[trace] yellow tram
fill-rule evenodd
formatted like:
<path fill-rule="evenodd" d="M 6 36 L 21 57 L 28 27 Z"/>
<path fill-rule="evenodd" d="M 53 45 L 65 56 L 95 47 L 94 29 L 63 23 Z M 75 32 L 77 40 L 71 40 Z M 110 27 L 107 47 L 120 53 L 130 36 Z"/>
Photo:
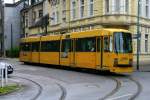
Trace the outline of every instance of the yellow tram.
<path fill-rule="evenodd" d="M 121 29 L 98 29 L 94 30 L 79 32 L 75 32 L 67 34 L 57 35 L 38 36 L 34 37 L 23 38 L 21 39 L 20 52 L 20 61 L 25 62 L 34 63 L 49 64 L 56 65 L 60 65 L 72 67 L 86 68 L 100 70 L 109 70 L 110 72 L 121 73 L 130 73 L 133 71 L 133 67 L 132 63 L 133 63 L 132 42 L 132 35 L 129 31 Z"/>

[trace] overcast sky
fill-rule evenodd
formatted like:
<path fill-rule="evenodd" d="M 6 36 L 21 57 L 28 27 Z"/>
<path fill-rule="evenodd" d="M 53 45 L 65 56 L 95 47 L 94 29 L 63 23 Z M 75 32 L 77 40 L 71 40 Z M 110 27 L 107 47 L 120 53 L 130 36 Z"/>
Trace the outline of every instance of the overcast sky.
<path fill-rule="evenodd" d="M 13 1 L 14 0 L 4 0 L 5 3 L 12 3 Z M 16 0 L 14 1 L 19 1 L 20 0 Z"/>

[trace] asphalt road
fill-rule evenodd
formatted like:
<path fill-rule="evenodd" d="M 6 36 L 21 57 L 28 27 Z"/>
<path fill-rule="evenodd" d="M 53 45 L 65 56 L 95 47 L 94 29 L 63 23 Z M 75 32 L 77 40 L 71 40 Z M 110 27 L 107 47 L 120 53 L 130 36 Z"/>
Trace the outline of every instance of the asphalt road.
<path fill-rule="evenodd" d="M 20 62 L 16 59 L 5 59 L 7 60 L 2 60 L 13 64 L 15 71 L 10 77 L 9 80 L 12 81 L 20 83 L 23 87 L 22 89 L 16 92 L 4 96 L 0 96 L 0 100 L 149 100 L 150 96 L 150 89 L 149 85 L 150 81 L 150 66 L 149 61 L 139 63 L 143 65 L 140 66 L 141 70 L 142 71 L 136 71 L 133 73 L 129 75 L 117 75 L 105 72 L 99 72 L 83 70 L 76 69 L 60 68 L 57 66 L 47 66 L 39 65 L 41 66 L 33 65 L 26 65 Z"/>

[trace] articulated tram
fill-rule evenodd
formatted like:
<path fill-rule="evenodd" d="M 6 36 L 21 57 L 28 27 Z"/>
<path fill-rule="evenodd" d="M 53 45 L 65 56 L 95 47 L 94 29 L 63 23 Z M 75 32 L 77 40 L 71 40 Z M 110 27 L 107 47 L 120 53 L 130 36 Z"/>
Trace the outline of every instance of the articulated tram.
<path fill-rule="evenodd" d="M 133 71 L 133 67 L 132 63 L 133 63 L 132 42 L 132 35 L 129 31 L 121 29 L 97 29 L 95 30 L 86 31 L 80 32 L 75 32 L 67 34 L 57 35 L 37 36 L 33 37 L 23 38 L 21 39 L 20 50 L 20 61 L 25 62 L 34 63 L 49 64 L 56 65 L 60 65 L 68 67 L 72 67 L 85 68 L 100 70 L 107 70 L 111 72 L 120 73 L 130 73 Z"/>

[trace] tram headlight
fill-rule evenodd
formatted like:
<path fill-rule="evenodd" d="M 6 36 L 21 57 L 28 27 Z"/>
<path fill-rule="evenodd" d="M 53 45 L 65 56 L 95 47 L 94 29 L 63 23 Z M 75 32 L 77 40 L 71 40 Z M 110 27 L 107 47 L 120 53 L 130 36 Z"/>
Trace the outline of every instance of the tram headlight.
<path fill-rule="evenodd" d="M 118 64 L 118 58 L 115 58 L 114 61 L 114 66 L 115 68 Z"/>
<path fill-rule="evenodd" d="M 131 59 L 129 59 L 129 66 L 133 66 L 133 60 Z"/>

